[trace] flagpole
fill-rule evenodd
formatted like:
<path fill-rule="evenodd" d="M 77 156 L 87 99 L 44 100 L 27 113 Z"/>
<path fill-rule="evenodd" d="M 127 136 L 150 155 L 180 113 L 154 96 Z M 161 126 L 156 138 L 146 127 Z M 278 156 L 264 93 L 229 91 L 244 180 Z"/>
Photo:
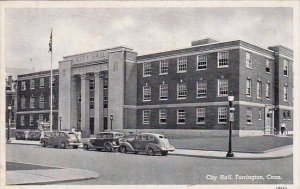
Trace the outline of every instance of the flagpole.
<path fill-rule="evenodd" d="M 53 107 L 53 92 L 52 88 L 53 82 L 52 64 L 53 47 L 53 42 L 52 37 L 53 39 L 52 27 L 51 30 L 51 66 L 50 71 L 51 69 L 50 73 L 51 71 L 50 76 L 50 99 L 51 97 L 50 102 L 50 130 L 52 133 L 53 125 L 53 111 L 52 113 L 53 109 L 52 111 Z"/>

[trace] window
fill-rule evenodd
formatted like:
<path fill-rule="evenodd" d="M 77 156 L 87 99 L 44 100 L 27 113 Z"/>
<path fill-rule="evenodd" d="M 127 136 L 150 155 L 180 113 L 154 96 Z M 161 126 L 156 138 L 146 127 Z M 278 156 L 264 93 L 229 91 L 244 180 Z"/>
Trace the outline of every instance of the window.
<path fill-rule="evenodd" d="M 161 84 L 160 87 L 160 100 L 167 100 L 168 98 L 168 84 Z"/>
<path fill-rule="evenodd" d="M 30 99 L 30 108 L 35 108 L 35 100 L 33 96 L 31 96 Z"/>
<path fill-rule="evenodd" d="M 90 109 L 94 109 L 94 98 L 92 96 L 90 99 Z"/>
<path fill-rule="evenodd" d="M 104 108 L 108 108 L 108 97 L 106 96 L 103 97 L 104 104 Z"/>
<path fill-rule="evenodd" d="M 188 71 L 187 70 L 187 58 L 178 58 L 177 61 L 177 72 L 179 73 Z"/>
<path fill-rule="evenodd" d="M 159 124 L 166 124 L 167 122 L 167 114 L 166 109 L 160 109 L 159 112 Z"/>
<path fill-rule="evenodd" d="M 52 87 L 55 87 L 55 77 L 53 75 L 52 80 Z M 51 77 L 49 77 L 49 89 L 51 86 Z"/>
<path fill-rule="evenodd" d="M 52 107 L 54 107 L 55 97 L 53 94 L 52 99 Z M 51 95 L 49 95 L 49 108 L 51 104 Z"/>
<path fill-rule="evenodd" d="M 257 98 L 260 99 L 262 98 L 262 82 L 261 81 L 257 81 Z"/>
<path fill-rule="evenodd" d="M 150 124 L 150 110 L 143 110 L 143 124 Z"/>
<path fill-rule="evenodd" d="M 252 86 L 252 82 L 251 79 L 247 79 L 246 82 L 246 95 L 249 97 L 251 97 Z"/>
<path fill-rule="evenodd" d="M 271 69 L 270 62 L 267 58 L 266 63 L 266 72 L 269 73 L 270 73 L 271 70 L 269 69 Z"/>
<path fill-rule="evenodd" d="M 143 86 L 143 101 L 151 101 L 151 87 L 147 86 Z"/>
<path fill-rule="evenodd" d="M 26 125 L 25 124 L 25 115 L 21 115 L 20 120 L 22 121 L 20 121 L 22 126 Z"/>
<path fill-rule="evenodd" d="M 205 108 L 197 108 L 196 113 L 197 118 L 196 123 L 199 124 L 205 124 Z"/>
<path fill-rule="evenodd" d="M 227 122 L 227 108 L 225 107 L 222 107 L 218 108 L 218 123 L 221 124 L 226 124 Z"/>
<path fill-rule="evenodd" d="M 288 88 L 285 84 L 283 87 L 283 99 L 284 101 L 288 101 Z"/>
<path fill-rule="evenodd" d="M 177 124 L 185 124 L 185 110 L 179 109 L 181 110 L 177 110 Z"/>
<path fill-rule="evenodd" d="M 177 86 L 177 99 L 186 99 L 187 91 L 186 83 L 178 83 Z"/>
<path fill-rule="evenodd" d="M 269 99 L 270 99 L 270 84 L 268 81 L 266 84 L 266 98 Z"/>
<path fill-rule="evenodd" d="M 284 59 L 284 76 L 288 76 L 288 60 L 286 59 Z"/>
<path fill-rule="evenodd" d="M 30 125 L 33 125 L 34 123 L 34 117 L 31 113 L 30 115 Z"/>
<path fill-rule="evenodd" d="M 150 62 L 148 63 L 143 63 L 143 76 L 151 76 L 152 71 L 151 67 L 151 63 Z"/>
<path fill-rule="evenodd" d="M 39 98 L 39 108 L 44 108 L 44 97 L 42 94 Z"/>
<path fill-rule="evenodd" d="M 246 116 L 247 122 L 247 124 L 252 124 L 252 108 L 247 108 Z"/>
<path fill-rule="evenodd" d="M 291 120 L 291 112 L 289 111 L 283 111 L 283 119 L 286 120 Z"/>
<path fill-rule="evenodd" d="M 106 89 L 108 88 L 108 78 L 104 78 L 103 81 L 103 88 Z"/>
<path fill-rule="evenodd" d="M 252 57 L 250 53 L 248 52 L 246 52 L 246 68 L 252 68 Z"/>
<path fill-rule="evenodd" d="M 207 55 L 198 55 L 197 58 L 197 70 L 203 70 L 207 69 Z"/>
<path fill-rule="evenodd" d="M 21 84 L 21 91 L 25 91 L 26 89 L 26 81 L 22 81 Z"/>
<path fill-rule="evenodd" d="M 228 67 L 229 60 L 228 59 L 228 52 L 218 52 L 218 67 Z"/>
<path fill-rule="evenodd" d="M 160 74 L 168 74 L 168 62 L 166 61 L 160 61 Z"/>
<path fill-rule="evenodd" d="M 31 79 L 30 82 L 30 89 L 35 89 L 35 83 L 34 79 Z"/>
<path fill-rule="evenodd" d="M 26 98 L 25 97 L 21 97 L 21 109 L 26 109 Z"/>
<path fill-rule="evenodd" d="M 228 94 L 228 80 L 224 79 L 218 79 L 218 96 L 227 96 Z"/>
<path fill-rule="evenodd" d="M 258 120 L 262 120 L 262 112 L 261 107 L 258 111 Z"/>
<path fill-rule="evenodd" d="M 207 81 L 205 80 L 201 81 L 197 81 L 196 87 L 197 93 L 197 98 L 205 98 L 207 93 Z"/>
<path fill-rule="evenodd" d="M 44 120 L 44 118 L 43 114 L 39 114 L 39 120 L 40 122 Z"/>
<path fill-rule="evenodd" d="M 90 90 L 94 90 L 95 85 L 95 81 L 94 80 L 90 80 L 89 85 Z"/>
<path fill-rule="evenodd" d="M 40 88 L 44 88 L 44 78 L 40 78 Z"/>

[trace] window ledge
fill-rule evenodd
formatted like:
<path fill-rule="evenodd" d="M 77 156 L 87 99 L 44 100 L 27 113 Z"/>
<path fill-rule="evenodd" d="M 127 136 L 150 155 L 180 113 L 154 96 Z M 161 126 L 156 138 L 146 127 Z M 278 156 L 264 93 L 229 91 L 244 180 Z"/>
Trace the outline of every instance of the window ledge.
<path fill-rule="evenodd" d="M 169 99 L 158 99 L 161 101 L 167 101 Z"/>
<path fill-rule="evenodd" d="M 182 98 L 178 98 L 177 96 L 177 100 L 179 100 L 188 99 L 186 97 Z"/>
<path fill-rule="evenodd" d="M 226 122 L 218 122 L 218 124 L 222 124 L 223 125 L 228 123 Z"/>
<path fill-rule="evenodd" d="M 217 68 L 228 68 L 230 66 L 226 65 L 228 66 L 217 66 Z"/>
<path fill-rule="evenodd" d="M 247 123 L 247 125 L 252 125 L 254 123 Z"/>
<path fill-rule="evenodd" d="M 254 70 L 253 69 L 253 67 L 247 67 L 246 65 L 246 69 Z"/>
<path fill-rule="evenodd" d="M 186 123 L 178 123 L 177 121 L 177 124 L 184 125 Z"/>
<path fill-rule="evenodd" d="M 196 69 L 196 71 L 208 70 L 206 69 L 208 68 L 205 68 L 201 69 Z"/>
<path fill-rule="evenodd" d="M 198 99 L 208 98 L 206 97 L 208 96 L 205 96 L 201 97 L 195 97 Z"/>
<path fill-rule="evenodd" d="M 143 77 L 149 77 L 153 75 L 151 75 L 143 75 Z"/>
<path fill-rule="evenodd" d="M 266 74 L 270 74 L 271 76 L 271 72 L 265 72 Z"/>
<path fill-rule="evenodd" d="M 177 73 L 186 73 L 188 71 L 177 71 Z"/>
<path fill-rule="evenodd" d="M 158 75 L 168 75 L 168 73 L 161 73 Z"/>
<path fill-rule="evenodd" d="M 206 123 L 204 122 L 198 122 L 200 123 L 196 122 L 196 124 L 203 125 Z"/>
<path fill-rule="evenodd" d="M 246 93 L 246 97 L 251 98 L 252 96 L 251 95 L 247 95 Z"/>
<path fill-rule="evenodd" d="M 228 95 L 219 95 L 216 97 L 228 97 Z"/>
<path fill-rule="evenodd" d="M 152 100 L 143 100 L 143 102 L 150 102 Z"/>

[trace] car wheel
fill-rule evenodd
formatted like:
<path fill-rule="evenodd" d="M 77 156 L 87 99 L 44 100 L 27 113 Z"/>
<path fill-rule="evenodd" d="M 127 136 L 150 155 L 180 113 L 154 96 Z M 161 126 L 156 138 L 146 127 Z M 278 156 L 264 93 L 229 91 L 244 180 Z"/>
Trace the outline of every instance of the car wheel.
<path fill-rule="evenodd" d="M 66 144 L 63 142 L 60 143 L 60 148 L 65 149 L 66 148 Z"/>
<path fill-rule="evenodd" d="M 120 148 L 120 152 L 123 153 L 127 153 L 127 149 L 126 146 L 121 146 Z"/>
<path fill-rule="evenodd" d="M 84 150 L 89 150 L 89 148 L 87 144 L 84 144 L 83 147 Z"/>
<path fill-rule="evenodd" d="M 105 151 L 110 152 L 112 151 L 112 148 L 110 144 L 105 144 Z"/>
<path fill-rule="evenodd" d="M 147 154 L 150 156 L 154 156 L 155 155 L 155 151 L 151 148 L 148 148 L 147 150 Z"/>
<path fill-rule="evenodd" d="M 79 147 L 75 145 L 74 147 L 73 145 L 73 149 L 77 149 Z"/>
<path fill-rule="evenodd" d="M 164 156 L 168 155 L 168 151 L 163 151 L 161 152 L 162 156 Z"/>
<path fill-rule="evenodd" d="M 46 142 L 44 141 L 42 141 L 42 147 L 46 147 Z"/>

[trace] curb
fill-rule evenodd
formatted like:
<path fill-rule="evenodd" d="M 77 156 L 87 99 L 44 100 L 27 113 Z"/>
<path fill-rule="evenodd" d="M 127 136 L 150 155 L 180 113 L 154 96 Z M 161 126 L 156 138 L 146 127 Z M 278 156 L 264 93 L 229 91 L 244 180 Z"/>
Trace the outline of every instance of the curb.
<path fill-rule="evenodd" d="M 192 157 L 200 158 L 215 159 L 224 159 L 231 160 L 229 159 L 240 160 L 261 160 L 276 159 L 280 159 L 293 156 L 293 152 L 292 154 L 276 156 L 262 157 L 233 157 L 229 158 L 224 156 L 224 157 L 219 156 L 215 156 L 211 155 L 211 156 L 202 155 L 184 154 L 176 153 L 169 153 L 169 155 L 173 156 Z M 294 146 L 292 145 L 286 145 L 288 146 L 284 146 L 276 148 L 275 148 L 261 152 L 254 153 L 252 152 L 242 152 L 234 151 L 237 153 L 243 153 L 260 154 L 264 154 L 270 152 L 287 148 L 292 147 Z M 34 144 L 16 143 L 6 143 L 8 144 L 27 145 L 31 145 L 40 146 L 40 144 Z M 198 149 L 185 149 L 186 150 L 190 150 L 194 151 Z M 208 150 L 198 150 L 201 151 L 210 151 Z M 80 148 L 84 148 L 81 146 L 77 147 Z M 183 149 L 185 148 L 175 148 L 178 149 Z M 218 151 L 216 152 L 220 152 L 222 151 Z"/>
<path fill-rule="evenodd" d="M 280 159 L 290 157 L 294 155 L 292 154 L 279 156 L 269 157 L 230 157 L 230 158 L 223 156 L 225 157 L 216 156 L 212 156 L 198 155 L 182 154 L 178 154 L 174 153 L 174 154 L 169 153 L 169 155 L 174 156 L 192 157 L 198 158 L 215 159 L 219 159 L 236 160 L 263 160 L 276 159 Z"/>

